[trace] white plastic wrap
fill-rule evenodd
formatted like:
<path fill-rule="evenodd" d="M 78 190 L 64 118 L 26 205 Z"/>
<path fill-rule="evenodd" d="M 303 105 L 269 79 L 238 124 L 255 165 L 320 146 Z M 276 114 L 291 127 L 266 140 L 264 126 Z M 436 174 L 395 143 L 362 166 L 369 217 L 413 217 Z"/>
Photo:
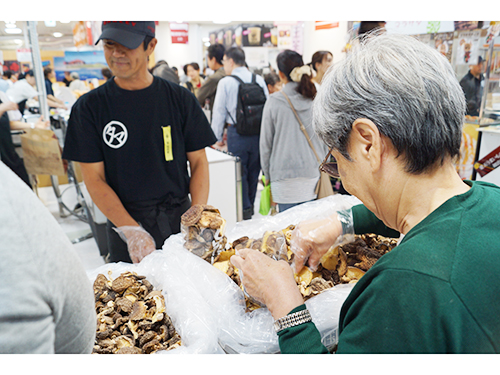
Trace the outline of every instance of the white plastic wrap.
<path fill-rule="evenodd" d="M 162 294 L 165 298 L 166 312 L 170 317 L 176 330 L 181 337 L 182 345 L 169 351 L 160 351 L 154 354 L 214 354 L 223 352 L 218 344 L 217 335 L 217 320 L 205 301 L 189 283 L 182 282 L 189 277 L 174 266 L 162 251 L 155 251 L 142 260 L 139 264 L 133 264 L 121 262 L 106 264 L 92 271 L 86 272 L 92 284 L 100 272 L 109 278 L 108 271 L 112 271 L 111 278 L 115 278 L 124 272 L 130 271 L 144 276 L 154 286 L 155 290 L 162 290 Z M 182 249 L 190 256 L 197 257 Z M 205 262 L 199 259 L 200 262 Z"/>
<path fill-rule="evenodd" d="M 279 353 L 278 337 L 273 328 L 274 319 L 265 307 L 246 314 L 243 292 L 228 276 L 205 261 L 184 249 L 182 233 L 168 238 L 163 245 L 163 252 L 157 252 L 145 258 L 143 262 L 150 262 L 151 257 L 159 253 L 163 253 L 167 265 L 163 274 L 164 283 L 188 300 L 196 295 L 202 296 L 204 303 L 192 302 L 188 307 L 205 316 L 207 320 L 216 319 L 219 344 L 227 353 Z M 273 230 L 277 231 L 304 220 L 326 217 L 339 210 L 347 209 L 360 202 L 352 196 L 334 195 L 326 198 L 301 205 L 274 216 L 268 216 L 260 219 L 241 222 L 226 232 L 229 242 L 244 236 L 260 239 L 265 231 Z M 338 321 L 341 307 L 354 284 L 350 284 L 337 286 L 310 299 L 306 303 L 321 334 L 323 342 L 329 349 L 336 344 L 338 335 Z M 179 277 L 168 274 L 174 271 Z"/>

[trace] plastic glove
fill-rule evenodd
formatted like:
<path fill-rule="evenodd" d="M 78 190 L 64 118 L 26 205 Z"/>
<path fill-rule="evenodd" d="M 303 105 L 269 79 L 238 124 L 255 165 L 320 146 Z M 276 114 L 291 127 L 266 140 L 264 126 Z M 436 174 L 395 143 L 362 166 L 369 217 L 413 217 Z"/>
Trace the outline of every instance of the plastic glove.
<path fill-rule="evenodd" d="M 156 245 L 154 240 L 152 236 L 145 230 L 140 226 L 122 226 L 117 228 L 113 228 L 119 235 L 121 239 L 127 243 L 128 251 L 131 259 L 133 263 L 139 263 L 143 258 L 151 253 L 156 250 Z"/>
<path fill-rule="evenodd" d="M 291 240 L 291 250 L 294 254 L 294 262 L 292 266 L 297 274 L 306 263 L 313 272 L 317 269 L 320 259 L 329 249 L 343 233 L 342 228 L 342 224 L 337 213 L 322 220 L 307 220 L 299 223 L 292 233 Z"/>
<path fill-rule="evenodd" d="M 230 263 L 240 270 L 240 278 L 246 292 L 256 300 L 267 307 L 276 320 L 286 315 L 292 310 L 303 303 L 303 299 L 295 281 L 292 269 L 285 260 L 281 260 L 277 261 L 256 250 L 248 249 L 236 250 L 236 254 L 230 258 Z"/>

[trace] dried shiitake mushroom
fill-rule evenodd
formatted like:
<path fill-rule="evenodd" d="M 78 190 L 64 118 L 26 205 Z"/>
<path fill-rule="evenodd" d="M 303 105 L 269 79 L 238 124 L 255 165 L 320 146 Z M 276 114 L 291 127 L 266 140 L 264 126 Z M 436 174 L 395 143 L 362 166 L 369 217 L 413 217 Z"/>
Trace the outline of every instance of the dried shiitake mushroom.
<path fill-rule="evenodd" d="M 165 312 L 165 301 L 161 291 L 153 290 L 152 284 L 143 277 L 133 272 L 125 272 L 115 279 L 111 280 L 111 271 L 108 278 L 102 274 L 98 275 L 94 283 L 94 289 L 97 317 L 97 327 L 96 338 L 93 353 L 106 354 L 148 354 L 163 350 L 171 350 L 181 345 L 181 340 L 172 323 L 171 319 Z"/>

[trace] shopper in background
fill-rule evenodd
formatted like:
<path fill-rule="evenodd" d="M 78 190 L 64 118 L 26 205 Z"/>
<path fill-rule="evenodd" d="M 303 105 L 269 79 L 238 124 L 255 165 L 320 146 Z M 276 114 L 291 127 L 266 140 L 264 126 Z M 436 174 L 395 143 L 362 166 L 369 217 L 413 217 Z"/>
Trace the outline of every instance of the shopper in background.
<path fill-rule="evenodd" d="M 187 64 L 183 67 L 185 75 L 190 79 L 182 85 L 190 90 L 196 97 L 198 92 L 198 91 L 205 80 L 200 76 L 200 69 L 199 65 L 195 62 Z"/>
<path fill-rule="evenodd" d="M 278 74 L 271 72 L 273 73 L 269 73 L 264 76 L 264 79 L 268 88 L 269 94 L 274 94 L 272 93 L 279 92 L 282 88 L 282 83 Z"/>
<path fill-rule="evenodd" d="M 466 102 L 452 66 L 440 52 L 410 36 L 384 34 L 368 39 L 330 70 L 314 102 L 313 125 L 317 134 L 329 147 L 338 164 L 323 164 L 322 169 L 333 175 L 340 174 L 347 190 L 364 202 L 351 210 L 355 234 L 374 233 L 392 237 L 404 234 L 398 246 L 378 260 L 355 285 L 341 309 L 337 353 L 500 353 L 500 285 L 498 281 L 500 232 L 498 217 L 500 210 L 500 188 L 488 182 L 462 181 L 456 171 L 455 159 L 459 156 Z M 327 353 L 317 329 L 308 316 L 291 267 L 284 261 L 274 261 L 258 251 L 243 249 L 230 262 L 244 274 L 243 283 L 247 292 L 267 306 L 275 319 L 287 318 L 296 321 L 278 332 L 281 353 Z M 314 270 L 324 254 L 349 225 L 335 214 L 326 219 L 299 223 L 292 236 L 291 248 L 295 255 L 295 271 L 299 272 L 306 262 Z"/>
<path fill-rule="evenodd" d="M 220 80 L 218 86 L 213 109 L 212 126 L 218 141 L 217 143 L 218 147 L 223 147 L 223 130 L 227 123 L 227 150 L 241 159 L 243 210 L 243 220 L 251 219 L 254 212 L 254 204 L 257 188 L 258 178 L 260 171 L 259 140 L 259 135 L 242 135 L 238 134 L 234 125 L 237 118 L 236 110 L 237 108 L 239 81 L 229 75 L 234 75 L 240 78 L 244 82 L 249 84 L 252 80 L 252 74 L 245 65 L 245 52 L 240 48 L 236 47 L 232 47 L 225 52 L 223 60 L 224 69 L 227 76 Z M 256 83 L 262 87 L 266 97 L 270 96 L 269 95 L 265 81 L 261 76 L 256 75 Z"/>
<path fill-rule="evenodd" d="M 17 80 L 13 74 L 11 70 L 5 70 L 7 71 L 3 71 L 2 78 L 2 80 L 6 81 L 10 89 L 14 83 L 14 80 Z"/>
<path fill-rule="evenodd" d="M 68 88 L 72 80 L 71 76 L 69 71 L 65 71 L 64 74 L 63 82 Z"/>
<path fill-rule="evenodd" d="M 115 22 L 104 20 L 99 41 L 103 41 L 105 58 L 114 76 L 112 80 L 80 97 L 73 106 L 69 121 L 63 154 L 63 158 L 80 162 L 84 181 L 93 201 L 108 219 L 107 226 L 108 245 L 111 261 L 139 262 L 142 258 L 163 245 L 164 241 L 172 234 L 180 232 L 180 216 L 193 204 L 207 204 L 209 189 L 209 173 L 205 147 L 214 144 L 216 140 L 205 115 L 195 98 L 185 89 L 166 80 L 153 76 L 148 69 L 148 60 L 157 45 L 154 21 Z"/>
<path fill-rule="evenodd" d="M 86 85 L 83 81 L 80 80 L 80 75 L 76 72 L 72 72 L 70 75 L 72 79 L 71 83 L 70 81 L 69 89 L 74 92 L 76 91 L 83 92 L 83 93 L 89 91 L 88 87 Z"/>
<path fill-rule="evenodd" d="M 264 108 L 260 138 L 260 159 L 262 170 L 266 178 L 266 182 L 270 182 L 273 201 L 277 203 L 280 212 L 305 202 L 316 199 L 317 195 L 315 189 L 320 177 L 317 159 L 288 101 L 292 104 L 304 127 L 317 153 L 323 155 L 327 153 L 328 149 L 314 133 L 312 126 L 312 103 L 317 91 L 312 80 L 312 72 L 309 65 L 305 65 L 301 55 L 291 50 L 286 50 L 277 55 L 277 62 L 279 77 L 284 84 L 282 91 L 272 94 L 267 101 Z"/>
<path fill-rule="evenodd" d="M 105 81 L 107 81 L 112 78 L 112 73 L 110 69 L 106 67 L 101 69 L 101 73 Z"/>
<path fill-rule="evenodd" d="M 179 84 L 179 79 L 178 75 L 173 69 L 169 67 L 168 63 L 164 60 L 159 60 L 155 65 L 150 71 L 154 76 L 160 77 L 174 83 Z"/>
<path fill-rule="evenodd" d="M 469 72 L 461 79 L 460 84 L 464 92 L 466 98 L 467 104 L 467 110 L 466 115 L 475 116 L 479 116 L 479 111 L 481 106 L 482 94 L 483 90 L 482 85 L 483 79 L 483 74 L 485 71 L 485 63 L 482 57 L 478 56 L 477 64 L 469 66 Z"/>
<path fill-rule="evenodd" d="M 96 331 L 96 316 L 92 286 L 79 257 L 68 238 L 52 215 L 38 198 L 4 163 L 0 162 L 0 251 L 0 273 L 3 281 L 0 285 L 0 354 L 38 354 L 47 353 L 90 354 L 93 348 Z"/>
<path fill-rule="evenodd" d="M 208 101 L 209 109 L 212 114 L 213 110 L 214 102 L 219 81 L 226 76 L 222 62 L 225 50 L 225 47 L 221 44 L 213 44 L 208 47 L 208 67 L 215 72 L 206 79 L 200 88 L 197 94 L 197 99 L 203 108 L 206 104 L 207 99 Z"/>
<path fill-rule="evenodd" d="M 11 88 L 7 90 L 6 94 L 11 101 L 18 104 L 19 111 L 23 114 L 26 107 L 27 100 L 32 98 L 38 101 L 38 93 L 35 88 L 36 88 L 36 81 L 33 70 L 30 70 L 25 73 L 25 77 L 15 82 Z M 65 105 L 58 101 L 53 100 L 51 97 L 47 96 L 47 103 L 49 107 L 66 109 Z"/>
<path fill-rule="evenodd" d="M 52 68 L 48 67 L 47 66 L 44 70 L 45 85 L 46 89 L 47 98 L 54 102 L 59 104 L 59 108 L 67 109 L 64 102 L 61 100 L 55 97 L 54 92 L 52 88 L 52 82 L 51 80 L 55 78 L 55 74 Z"/>
<path fill-rule="evenodd" d="M 312 59 L 310 65 L 314 70 L 317 74 L 313 77 L 313 81 L 317 89 L 319 89 L 324 76 L 327 71 L 333 64 L 333 54 L 328 51 L 318 51 L 313 54 Z"/>

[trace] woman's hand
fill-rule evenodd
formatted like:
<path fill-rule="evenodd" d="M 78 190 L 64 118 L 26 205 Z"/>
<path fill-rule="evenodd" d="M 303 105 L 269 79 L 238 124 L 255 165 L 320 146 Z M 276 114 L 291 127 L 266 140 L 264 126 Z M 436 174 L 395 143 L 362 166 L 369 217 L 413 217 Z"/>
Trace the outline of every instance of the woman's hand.
<path fill-rule="evenodd" d="M 293 272 L 291 267 L 283 260 L 277 261 L 256 250 L 248 249 L 237 250 L 236 254 L 230 258 L 231 263 L 241 271 L 240 277 L 247 293 L 260 302 L 265 304 L 275 320 L 285 316 L 296 307 L 303 304 L 303 299 L 295 281 Z"/>
<path fill-rule="evenodd" d="M 40 116 L 38 120 L 35 124 L 35 128 L 42 129 L 48 129 L 50 125 L 49 121 L 44 121 L 43 116 Z"/>
<path fill-rule="evenodd" d="M 297 274 L 303 267 L 307 263 L 310 269 L 314 271 L 317 269 L 320 259 L 329 249 L 335 242 L 342 233 L 342 226 L 336 213 L 326 219 L 316 220 L 310 220 L 304 221 L 298 224 L 292 233 L 291 242 L 291 251 L 295 254 L 293 268 Z"/>

